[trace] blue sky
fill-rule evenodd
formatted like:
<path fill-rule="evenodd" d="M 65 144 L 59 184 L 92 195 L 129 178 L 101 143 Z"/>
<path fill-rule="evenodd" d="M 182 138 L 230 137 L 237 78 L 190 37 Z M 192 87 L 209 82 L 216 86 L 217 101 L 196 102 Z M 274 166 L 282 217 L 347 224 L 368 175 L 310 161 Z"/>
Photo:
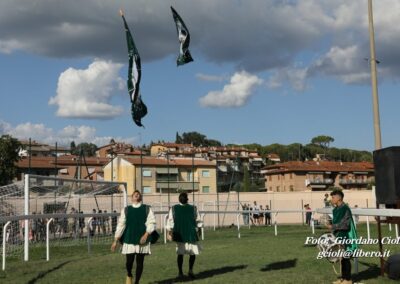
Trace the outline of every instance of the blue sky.
<path fill-rule="evenodd" d="M 110 1 L 102 0 L 74 1 L 45 1 L 3 0 L 0 5 L 0 134 L 9 134 L 22 139 L 30 138 L 48 143 L 92 142 L 102 146 L 112 138 L 137 145 L 159 140 L 174 141 L 176 132 L 197 131 L 225 143 L 307 143 L 316 135 L 328 135 L 336 138 L 332 146 L 367 150 L 374 150 L 372 102 L 368 62 L 363 59 L 369 57 L 367 15 L 367 1 L 324 0 L 280 1 L 251 0 L 245 1 L 222 0 L 150 1 Z M 379 93 L 383 147 L 397 145 L 400 137 L 398 126 L 400 122 L 398 84 L 400 72 L 400 2 L 393 0 L 374 1 L 377 58 L 381 61 L 379 67 Z M 138 128 L 130 117 L 130 103 L 125 84 L 127 69 L 127 52 L 123 25 L 118 13 L 119 7 L 123 7 L 142 59 L 142 74 L 141 93 L 150 113 L 141 120 L 146 128 Z M 174 6 L 187 25 L 192 37 L 190 49 L 195 62 L 178 67 L 175 62 L 179 49 L 174 23 L 169 8 L 170 4 Z"/>

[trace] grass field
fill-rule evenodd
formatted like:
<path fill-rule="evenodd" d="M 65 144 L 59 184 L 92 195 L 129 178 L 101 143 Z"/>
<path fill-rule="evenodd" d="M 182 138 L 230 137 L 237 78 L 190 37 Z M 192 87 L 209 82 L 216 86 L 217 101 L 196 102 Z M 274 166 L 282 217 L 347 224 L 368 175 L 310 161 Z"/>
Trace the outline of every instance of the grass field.
<path fill-rule="evenodd" d="M 317 247 L 303 245 L 307 236 L 311 236 L 310 229 L 301 225 L 285 226 L 281 225 L 279 229 L 279 236 L 274 236 L 274 227 L 241 228 L 241 239 L 237 239 L 237 230 L 226 228 L 215 231 L 206 230 L 205 235 L 206 240 L 202 242 L 204 248 L 202 254 L 197 258 L 195 267 L 196 279 L 192 282 L 199 283 L 330 283 L 337 278 L 331 264 L 325 260 L 317 260 Z M 119 253 L 110 253 L 109 244 L 94 246 L 91 255 L 87 254 L 87 246 L 51 248 L 51 261 L 45 262 L 45 248 L 35 248 L 30 253 L 30 262 L 24 262 L 19 259 L 8 258 L 5 272 L 0 272 L 0 283 L 101 283 L 125 283 L 124 257 Z M 175 248 L 173 242 L 166 245 L 160 243 L 152 246 L 152 255 L 146 257 L 144 271 L 141 283 L 176 283 L 175 278 L 177 274 Z M 359 258 L 359 273 L 353 275 L 354 281 L 362 283 L 396 283 L 384 277 L 379 276 L 379 258 Z M 400 251 L 400 245 L 387 245 L 383 248 L 391 249 L 392 254 Z M 383 226 L 383 235 L 395 237 L 394 231 L 389 232 L 387 226 Z M 378 251 L 377 245 L 364 245 L 363 250 Z M 362 225 L 359 229 L 359 235 L 366 236 L 366 227 Z M 372 224 L 372 238 L 376 237 L 376 226 Z M 316 229 L 316 236 L 321 235 L 325 231 Z M 185 257 L 185 272 L 187 272 L 187 257 Z M 180 282 L 190 282 L 188 278 Z M 336 265 L 337 270 L 341 269 Z"/>

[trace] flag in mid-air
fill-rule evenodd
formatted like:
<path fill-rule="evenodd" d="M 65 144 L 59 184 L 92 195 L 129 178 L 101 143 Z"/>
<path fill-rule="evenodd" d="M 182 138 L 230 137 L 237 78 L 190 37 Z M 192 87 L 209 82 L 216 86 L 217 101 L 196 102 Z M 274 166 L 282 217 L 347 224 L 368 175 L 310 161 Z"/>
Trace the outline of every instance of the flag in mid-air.
<path fill-rule="evenodd" d="M 141 120 L 147 113 L 147 109 L 146 105 L 142 101 L 140 92 L 141 70 L 141 62 L 139 54 L 134 42 L 133 38 L 126 21 L 124 15 L 122 11 L 120 11 L 121 16 L 123 20 L 125 29 L 128 48 L 129 63 L 127 84 L 130 97 L 131 101 L 131 111 L 132 117 L 136 125 L 143 127 Z"/>
<path fill-rule="evenodd" d="M 180 50 L 179 55 L 177 59 L 177 65 L 183 65 L 192 61 L 193 61 L 193 59 L 188 48 L 189 48 L 190 40 L 190 35 L 188 30 L 185 24 L 182 19 L 172 6 L 171 5 L 171 9 L 176 26 L 178 37 L 178 39 L 180 43 Z"/>

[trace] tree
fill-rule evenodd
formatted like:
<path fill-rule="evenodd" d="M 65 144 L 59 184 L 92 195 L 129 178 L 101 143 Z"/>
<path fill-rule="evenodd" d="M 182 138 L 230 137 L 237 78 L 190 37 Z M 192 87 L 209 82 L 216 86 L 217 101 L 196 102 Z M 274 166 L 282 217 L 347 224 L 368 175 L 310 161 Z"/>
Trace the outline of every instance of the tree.
<path fill-rule="evenodd" d="M 95 156 L 97 148 L 97 146 L 96 145 L 92 143 L 88 143 L 84 142 L 85 143 L 81 143 L 76 146 L 75 151 L 70 150 L 72 154 L 79 155 L 82 153 L 83 153 L 85 157 L 91 157 Z"/>
<path fill-rule="evenodd" d="M 180 144 L 182 143 L 182 139 L 178 132 L 176 132 L 176 136 L 175 143 Z"/>
<path fill-rule="evenodd" d="M 334 138 L 330 137 L 331 136 L 319 135 L 321 136 L 317 136 L 313 138 L 312 137 L 311 143 L 319 146 L 326 149 L 327 148 L 329 148 L 330 143 L 334 142 Z"/>
<path fill-rule="evenodd" d="M 207 147 L 210 146 L 220 146 L 223 144 L 222 143 L 216 140 L 212 139 L 207 139 L 206 135 L 204 135 L 200 133 L 193 131 L 195 132 L 184 132 L 181 137 L 177 132 L 176 142 L 177 140 L 178 142 L 178 136 L 179 136 L 181 143 L 188 144 L 194 144 L 192 145 L 196 147 L 203 146 Z"/>
<path fill-rule="evenodd" d="M 15 163 L 20 159 L 19 152 L 22 148 L 21 143 L 16 139 L 8 135 L 2 135 L 0 138 L 0 185 L 5 185 L 10 183 L 15 177 L 17 173 L 17 167 Z"/>
<path fill-rule="evenodd" d="M 76 150 L 76 145 L 74 141 L 73 140 L 70 144 L 70 151 L 72 155 Z"/>

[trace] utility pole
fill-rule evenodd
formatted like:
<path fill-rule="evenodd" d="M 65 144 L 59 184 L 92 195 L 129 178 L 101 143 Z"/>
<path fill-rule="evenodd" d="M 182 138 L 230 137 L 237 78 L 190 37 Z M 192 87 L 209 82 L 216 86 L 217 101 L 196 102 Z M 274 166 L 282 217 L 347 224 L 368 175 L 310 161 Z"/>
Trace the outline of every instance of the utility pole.
<path fill-rule="evenodd" d="M 375 51 L 374 27 L 373 24 L 373 17 L 372 0 L 368 0 L 368 12 L 369 30 L 370 52 L 370 57 L 371 79 L 372 92 L 373 106 L 374 128 L 375 146 L 375 150 L 382 149 L 381 138 L 379 107 L 378 91 L 377 84 L 377 69 L 376 67 L 377 63 Z"/>

